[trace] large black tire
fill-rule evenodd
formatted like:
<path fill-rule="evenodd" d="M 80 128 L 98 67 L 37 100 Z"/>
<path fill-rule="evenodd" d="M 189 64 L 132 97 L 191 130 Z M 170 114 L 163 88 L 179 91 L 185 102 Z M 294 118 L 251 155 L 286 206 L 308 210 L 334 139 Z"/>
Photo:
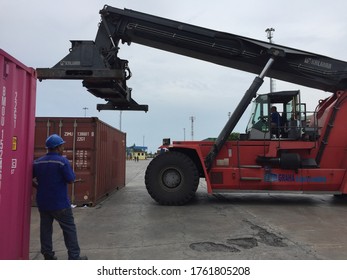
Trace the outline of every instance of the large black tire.
<path fill-rule="evenodd" d="M 155 157 L 150 163 L 147 168 L 145 176 L 145 183 L 148 192 L 154 200 L 163 205 L 183 205 L 190 201 L 194 196 L 199 183 L 199 176 L 197 168 L 193 161 L 189 157 L 182 153 L 178 152 L 166 152 Z"/>

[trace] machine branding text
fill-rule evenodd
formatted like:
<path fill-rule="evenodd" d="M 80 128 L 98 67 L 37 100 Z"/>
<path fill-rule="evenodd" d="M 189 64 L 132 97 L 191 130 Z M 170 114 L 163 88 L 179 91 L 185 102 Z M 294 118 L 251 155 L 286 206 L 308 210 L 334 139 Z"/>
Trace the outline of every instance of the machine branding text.
<path fill-rule="evenodd" d="M 332 69 L 332 64 L 327 62 L 322 61 L 317 59 L 315 59 L 308 57 L 310 58 L 305 58 L 305 61 L 303 61 L 307 64 L 310 64 L 316 66 L 328 69 Z"/>
<path fill-rule="evenodd" d="M 265 173 L 264 181 L 269 182 L 288 182 L 307 183 L 326 183 L 328 179 L 324 176 L 302 176 L 291 174 L 283 174 L 267 173 L 266 175 Z"/>
<path fill-rule="evenodd" d="M 61 61 L 60 64 L 62 66 L 77 66 L 81 64 L 81 62 L 79 61 Z"/>

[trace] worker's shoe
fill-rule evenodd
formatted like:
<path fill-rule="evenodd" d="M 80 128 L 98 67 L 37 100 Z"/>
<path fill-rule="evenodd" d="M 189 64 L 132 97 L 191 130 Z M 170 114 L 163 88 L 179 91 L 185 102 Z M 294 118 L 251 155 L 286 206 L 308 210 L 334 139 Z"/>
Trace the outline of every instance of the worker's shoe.
<path fill-rule="evenodd" d="M 45 260 L 57 260 L 57 258 L 54 254 L 54 252 L 52 253 L 47 253 L 43 254 Z"/>

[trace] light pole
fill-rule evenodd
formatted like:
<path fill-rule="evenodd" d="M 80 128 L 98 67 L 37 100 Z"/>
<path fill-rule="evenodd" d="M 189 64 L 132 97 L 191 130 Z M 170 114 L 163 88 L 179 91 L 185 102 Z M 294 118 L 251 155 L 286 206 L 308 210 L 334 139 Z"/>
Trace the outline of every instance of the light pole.
<path fill-rule="evenodd" d="M 122 131 L 122 110 L 120 110 L 119 123 L 119 130 Z"/>
<path fill-rule="evenodd" d="M 275 29 L 271 27 L 272 28 L 268 28 L 264 31 L 267 33 L 267 37 L 269 41 L 270 44 L 274 43 L 273 42 L 272 37 L 273 39 L 273 33 L 275 30 Z M 275 82 L 271 77 L 270 79 L 270 92 L 273 92 L 275 89 Z"/>
<path fill-rule="evenodd" d="M 86 111 L 90 108 L 86 107 L 81 108 L 84 110 L 84 117 L 86 117 Z"/>
<path fill-rule="evenodd" d="M 196 118 L 193 116 L 192 115 L 189 119 L 191 120 L 191 140 L 194 140 L 194 122 Z"/>

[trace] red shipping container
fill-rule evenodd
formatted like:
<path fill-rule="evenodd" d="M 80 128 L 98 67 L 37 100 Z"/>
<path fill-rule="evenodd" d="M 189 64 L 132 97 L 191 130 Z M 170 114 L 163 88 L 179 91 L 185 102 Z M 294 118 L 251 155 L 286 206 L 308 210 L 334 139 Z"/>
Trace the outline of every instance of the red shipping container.
<path fill-rule="evenodd" d="M 126 134 L 101 121 L 97 118 L 80 118 L 36 117 L 35 140 L 35 158 L 41 157 L 47 152 L 45 146 L 45 141 L 48 136 L 54 133 L 58 134 L 66 141 L 64 154 L 70 162 L 77 177 L 83 181 L 69 185 L 69 193 L 72 204 L 79 206 L 94 206 L 104 199 L 112 192 L 120 188 L 125 186 L 125 170 L 126 148 Z M 35 204 L 35 192 L 33 198 L 33 204 Z"/>
<path fill-rule="evenodd" d="M 1 92 L 0 137 L 0 259 L 29 259 L 29 253 L 31 200 L 32 178 L 32 166 L 34 146 L 35 105 L 36 99 L 36 74 L 34 69 L 27 67 L 1 49 L 0 50 L 0 88 Z"/>

